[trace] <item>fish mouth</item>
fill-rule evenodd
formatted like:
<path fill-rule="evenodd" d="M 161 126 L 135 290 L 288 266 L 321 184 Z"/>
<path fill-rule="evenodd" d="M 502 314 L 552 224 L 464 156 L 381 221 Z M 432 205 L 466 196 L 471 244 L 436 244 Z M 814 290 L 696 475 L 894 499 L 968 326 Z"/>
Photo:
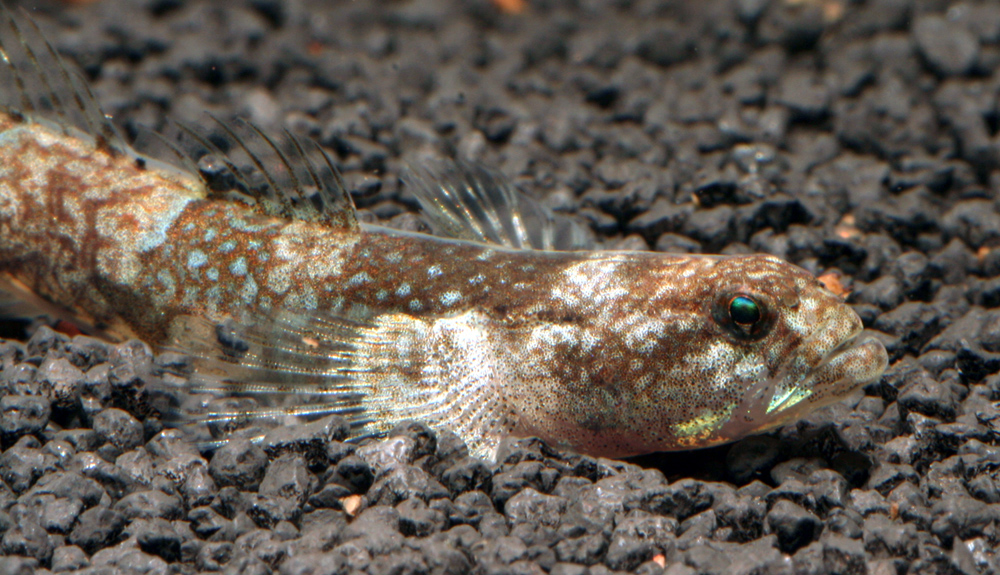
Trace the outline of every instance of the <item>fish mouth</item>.
<path fill-rule="evenodd" d="M 888 364 L 888 354 L 882 342 L 871 337 L 863 337 L 860 329 L 827 353 L 819 363 L 797 382 L 789 385 L 787 392 L 780 395 L 776 392 L 767 410 L 767 415 L 773 416 L 790 412 L 794 416 L 800 406 L 811 410 L 833 403 L 843 398 L 859 387 L 877 380 L 884 372 Z"/>
<path fill-rule="evenodd" d="M 861 323 L 858 319 L 850 324 L 839 324 L 816 330 L 812 339 L 816 347 L 823 347 L 820 342 L 829 339 L 837 342 L 824 353 L 802 353 L 791 356 L 772 377 L 766 378 L 749 387 L 719 432 L 720 439 L 735 440 L 749 435 L 762 433 L 798 420 L 809 412 L 834 403 L 844 398 L 857 389 L 880 378 L 888 364 L 888 354 L 881 341 L 863 336 Z M 820 360 L 810 362 L 806 357 L 811 356 Z M 840 338 L 835 338 L 838 331 L 845 334 Z"/>

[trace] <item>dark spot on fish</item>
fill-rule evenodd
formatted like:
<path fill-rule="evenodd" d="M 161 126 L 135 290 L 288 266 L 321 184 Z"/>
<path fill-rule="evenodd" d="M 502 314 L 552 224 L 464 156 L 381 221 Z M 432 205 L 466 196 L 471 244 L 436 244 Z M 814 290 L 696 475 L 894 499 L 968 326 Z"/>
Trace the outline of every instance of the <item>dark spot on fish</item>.
<path fill-rule="evenodd" d="M 249 350 L 249 344 L 243 339 L 238 326 L 230 318 L 217 324 L 215 328 L 217 340 L 222 347 L 225 354 L 230 357 L 240 357 Z"/>

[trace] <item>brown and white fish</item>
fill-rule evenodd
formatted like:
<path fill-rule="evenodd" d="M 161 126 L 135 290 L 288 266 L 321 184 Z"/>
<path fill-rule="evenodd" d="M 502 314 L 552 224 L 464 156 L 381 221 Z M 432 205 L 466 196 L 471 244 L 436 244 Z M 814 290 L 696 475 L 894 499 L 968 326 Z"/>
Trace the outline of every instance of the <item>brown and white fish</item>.
<path fill-rule="evenodd" d="M 65 308 L 109 335 L 192 352 L 202 386 L 221 393 L 260 397 L 257 408 L 231 401 L 209 403 L 202 419 L 222 422 L 344 413 L 359 436 L 383 433 L 402 420 L 414 419 L 458 433 L 476 453 L 490 458 L 504 435 L 537 436 L 555 445 L 597 455 L 618 456 L 707 447 L 776 428 L 881 376 L 888 358 L 881 342 L 863 338 L 860 317 L 809 273 L 776 257 L 550 250 L 559 238 L 552 217 L 488 169 L 454 164 L 415 176 L 409 181 L 442 238 L 360 223 L 329 159 L 315 146 L 287 134 L 271 139 L 252 126 L 218 124 L 233 146 L 227 154 L 190 131 L 185 136 L 210 154 L 200 160 L 227 176 L 243 194 L 223 194 L 190 163 L 154 161 L 123 144 L 80 80 L 65 67 L 29 24 L 3 11 L 4 84 L 13 88 L 0 113 L 0 272 L 11 285 Z"/>

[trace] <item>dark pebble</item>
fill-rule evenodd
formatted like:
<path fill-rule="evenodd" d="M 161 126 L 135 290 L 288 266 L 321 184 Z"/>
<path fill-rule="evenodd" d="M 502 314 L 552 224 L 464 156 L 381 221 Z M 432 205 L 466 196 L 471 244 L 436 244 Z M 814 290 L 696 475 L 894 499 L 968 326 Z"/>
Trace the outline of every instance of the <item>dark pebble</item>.
<path fill-rule="evenodd" d="M 162 519 L 145 519 L 132 522 L 127 528 L 126 533 L 135 536 L 139 548 L 146 553 L 157 556 L 168 562 L 174 562 L 181 558 L 181 548 L 183 541 L 182 537 L 178 534 L 170 522 Z"/>
<path fill-rule="evenodd" d="M 787 553 L 793 553 L 800 548 L 810 543 L 816 538 L 822 527 L 822 523 L 816 515 L 790 501 L 783 499 L 776 502 L 767 515 L 767 525 L 777 536 L 780 549 Z"/>
<path fill-rule="evenodd" d="M 268 459 L 266 454 L 259 446 L 243 439 L 234 439 L 227 442 L 213 453 L 209 466 L 209 471 L 219 487 L 232 486 L 245 491 L 256 491 L 268 467 Z"/>
<path fill-rule="evenodd" d="M 103 507 L 95 507 L 84 512 L 80 517 L 78 522 L 69 535 L 68 540 L 71 544 L 76 545 L 89 553 L 93 552 L 111 544 L 116 543 L 127 522 L 125 518 L 116 511 Z"/>
<path fill-rule="evenodd" d="M 279 426 L 269 431 L 261 442 L 261 447 L 270 459 L 276 458 L 283 454 L 292 453 L 302 454 L 314 469 L 325 467 L 327 445 L 333 441 L 340 441 L 346 438 L 349 430 L 347 423 L 341 416 L 330 416 L 313 422 Z"/>

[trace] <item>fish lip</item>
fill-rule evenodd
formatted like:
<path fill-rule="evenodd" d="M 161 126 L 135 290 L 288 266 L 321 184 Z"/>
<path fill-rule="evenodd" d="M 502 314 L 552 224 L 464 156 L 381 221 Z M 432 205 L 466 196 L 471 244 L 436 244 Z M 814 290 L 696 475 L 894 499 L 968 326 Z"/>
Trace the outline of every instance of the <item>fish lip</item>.
<path fill-rule="evenodd" d="M 824 386 L 818 391 L 826 391 L 826 397 L 818 402 L 810 402 L 809 411 L 834 403 L 847 396 L 858 388 L 877 380 L 881 377 L 888 365 L 888 354 L 883 343 L 870 335 L 865 335 L 859 321 L 858 328 L 825 354 L 820 361 L 802 376 L 800 380 L 789 387 L 798 388 L 811 388 L 816 391 L 818 386 Z M 777 406 L 767 412 L 773 415 L 779 415 L 785 412 L 798 412 L 804 408 L 801 401 L 788 406 Z"/>

